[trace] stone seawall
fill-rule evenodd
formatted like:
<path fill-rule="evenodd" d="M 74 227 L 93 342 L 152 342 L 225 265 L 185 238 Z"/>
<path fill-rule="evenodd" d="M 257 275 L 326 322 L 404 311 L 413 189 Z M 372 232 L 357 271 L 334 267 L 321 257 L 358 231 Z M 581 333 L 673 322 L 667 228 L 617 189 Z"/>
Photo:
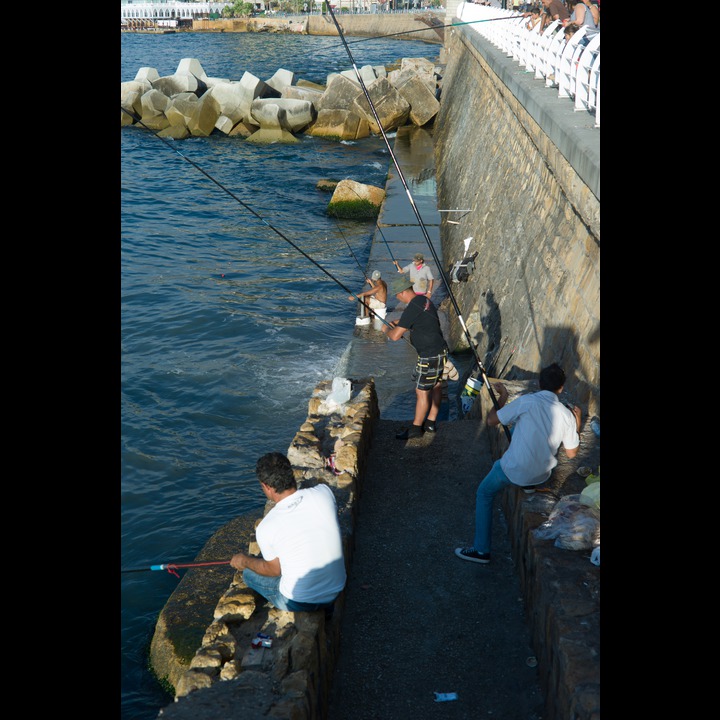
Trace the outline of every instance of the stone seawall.
<path fill-rule="evenodd" d="M 415 13 L 401 14 L 365 14 L 351 15 L 338 13 L 336 17 L 344 35 L 367 37 L 383 37 L 397 34 L 398 39 L 419 40 L 429 43 L 443 44 L 444 30 L 440 28 L 423 30 L 429 23 L 443 25 L 442 21 L 435 16 Z M 297 33 L 320 36 L 339 36 L 337 29 L 330 15 L 315 14 L 284 17 L 259 17 L 193 21 L 192 32 L 250 32 Z"/>
<path fill-rule="evenodd" d="M 480 358 L 497 349 L 504 337 L 515 352 L 506 376 L 511 379 L 529 378 L 548 362 L 557 361 L 567 369 L 567 393 L 590 415 L 600 415 L 600 248 L 599 129 L 593 129 L 594 118 L 582 112 L 574 113 L 572 100 L 558 100 L 557 89 L 548 88 L 467 26 L 447 30 L 445 71 L 440 109 L 435 121 L 438 208 L 470 211 L 444 214 L 441 229 L 443 255 L 449 265 L 464 256 L 464 239 L 472 237 L 468 253 L 478 252 L 469 281 L 451 285 L 472 339 L 477 342 Z M 469 347 L 455 313 L 451 313 L 451 350 Z"/>

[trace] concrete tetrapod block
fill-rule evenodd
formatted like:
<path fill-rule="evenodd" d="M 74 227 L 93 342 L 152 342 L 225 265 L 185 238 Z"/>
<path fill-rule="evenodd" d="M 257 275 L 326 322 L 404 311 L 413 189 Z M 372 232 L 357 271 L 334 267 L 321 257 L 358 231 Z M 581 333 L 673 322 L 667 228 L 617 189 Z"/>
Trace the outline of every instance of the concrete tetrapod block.
<path fill-rule="evenodd" d="M 221 113 L 232 120 L 233 124 L 237 124 L 247 115 L 248 109 L 245 102 L 247 96 L 247 92 L 241 83 L 237 81 L 229 81 L 215 84 L 207 91 L 206 95 L 211 95 L 217 103 Z"/>
<path fill-rule="evenodd" d="M 284 69 L 279 69 L 265 82 L 270 86 L 281 94 L 286 87 L 294 85 L 296 81 L 296 75 L 294 72 Z"/>
<path fill-rule="evenodd" d="M 434 73 L 429 74 L 425 72 L 419 72 L 413 69 L 405 68 L 393 71 L 388 75 L 388 79 L 393 86 L 397 89 L 414 77 L 419 78 L 427 87 L 432 94 L 436 97 L 437 84 Z"/>
<path fill-rule="evenodd" d="M 256 122 L 252 119 L 251 112 L 251 105 L 256 98 L 280 98 L 280 93 L 256 76 L 246 71 L 243 75 L 240 81 L 240 106 L 243 121 L 252 123 Z"/>
<path fill-rule="evenodd" d="M 194 58 L 185 58 L 180 61 L 176 70 L 176 74 L 191 74 L 200 80 L 205 80 L 207 76 L 200 62 Z"/>
<path fill-rule="evenodd" d="M 213 131 L 218 118 L 221 114 L 218 106 L 211 95 L 205 95 L 199 99 L 193 108 L 192 115 L 188 122 L 188 128 L 192 136 L 209 136 Z"/>
<path fill-rule="evenodd" d="M 370 136 L 369 124 L 365 118 L 350 110 L 336 109 L 319 110 L 315 122 L 305 129 L 305 134 L 322 137 L 337 138 L 344 140 L 354 140 Z"/>
<path fill-rule="evenodd" d="M 140 99 L 143 117 L 150 117 L 160 115 L 165 113 L 171 103 L 170 99 L 160 91 L 153 88 L 142 95 Z"/>
<path fill-rule="evenodd" d="M 174 74 L 176 75 L 163 76 L 152 82 L 152 87 L 166 95 L 167 97 L 171 97 L 179 93 L 188 92 L 193 92 L 201 96 L 207 87 L 202 83 L 192 74 Z"/>
<path fill-rule="evenodd" d="M 282 128 L 261 128 L 247 138 L 245 142 L 251 142 L 259 144 L 283 143 L 287 144 L 298 143 L 301 142 L 293 134 Z"/>
<path fill-rule="evenodd" d="M 260 98 L 253 102 L 251 108 L 251 115 L 261 127 L 274 127 L 279 126 L 293 133 L 298 132 L 309 125 L 314 119 L 314 107 L 308 100 L 280 99 L 268 99 Z"/>
<path fill-rule="evenodd" d="M 155 68 L 147 67 L 143 67 L 138 70 L 134 79 L 140 82 L 145 82 L 149 84 L 156 80 L 160 77 L 158 72 Z"/>
<path fill-rule="evenodd" d="M 318 112 L 325 109 L 353 110 L 352 106 L 355 100 L 359 96 L 363 95 L 362 89 L 358 82 L 347 78 L 342 75 L 335 75 L 328 83 L 327 87 L 322 97 L 316 106 Z"/>
<path fill-rule="evenodd" d="M 307 87 L 289 86 L 282 91 L 282 99 L 305 100 L 311 103 L 316 115 L 318 107 L 317 106 L 323 95 L 323 91 Z"/>
<path fill-rule="evenodd" d="M 171 100 L 171 104 L 165 112 L 166 115 L 171 125 L 187 127 L 189 121 L 193 114 L 196 105 L 198 101 L 198 96 L 191 92 L 177 94 Z"/>
<path fill-rule="evenodd" d="M 440 105 L 433 92 L 429 90 L 425 81 L 419 75 L 411 75 L 404 84 L 397 86 L 397 89 L 400 94 L 410 106 L 409 117 L 413 124 L 419 126 L 423 126 L 434 118 L 439 111 Z"/>
<path fill-rule="evenodd" d="M 142 107 L 141 98 L 143 94 L 152 88 L 146 83 L 134 81 L 121 83 L 121 107 L 132 113 L 138 117 L 142 115 Z M 126 112 L 121 111 L 121 125 L 129 125 L 134 123 L 135 119 Z"/>
<path fill-rule="evenodd" d="M 408 119 L 411 107 L 398 91 L 386 78 L 379 78 L 366 87 L 378 117 L 385 131 L 393 130 L 405 124 Z M 371 132 L 378 134 L 380 129 L 364 93 L 353 102 L 355 111 L 367 119 Z"/>

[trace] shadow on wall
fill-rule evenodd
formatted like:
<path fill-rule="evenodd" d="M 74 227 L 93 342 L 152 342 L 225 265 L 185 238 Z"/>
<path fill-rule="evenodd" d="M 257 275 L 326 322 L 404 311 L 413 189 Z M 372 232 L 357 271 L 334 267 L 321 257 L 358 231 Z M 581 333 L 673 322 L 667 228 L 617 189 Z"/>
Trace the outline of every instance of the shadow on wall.
<path fill-rule="evenodd" d="M 599 404 L 599 387 L 594 387 L 580 379 L 581 375 L 578 371 L 580 359 L 577 351 L 578 341 L 574 331 L 566 327 L 549 327 L 544 330 L 540 354 L 541 361 L 538 368 L 523 368 L 514 364 L 510 368 L 504 375 L 502 379 L 511 380 L 524 380 L 537 378 L 540 370 L 555 361 L 562 367 L 566 374 L 565 392 L 571 397 L 573 402 L 581 407 L 584 415 L 588 413 L 588 404 L 592 394 Z M 588 339 L 589 342 L 599 342 L 600 329 L 598 324 Z"/>

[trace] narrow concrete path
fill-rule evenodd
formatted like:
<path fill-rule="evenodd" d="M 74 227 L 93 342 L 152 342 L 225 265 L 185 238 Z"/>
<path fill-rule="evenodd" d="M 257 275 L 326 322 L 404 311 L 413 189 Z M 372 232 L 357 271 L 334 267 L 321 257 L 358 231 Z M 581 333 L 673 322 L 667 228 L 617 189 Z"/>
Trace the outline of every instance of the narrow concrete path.
<path fill-rule="evenodd" d="M 536 668 L 527 662 L 533 655 L 519 578 L 512 561 L 507 525 L 496 502 L 492 562 L 485 566 L 460 560 L 453 554 L 456 546 L 473 544 L 475 489 L 493 462 L 483 420 L 457 418 L 458 382 L 451 382 L 439 417 L 438 432 L 410 441 L 397 441 L 394 433 L 414 415 L 415 395 L 410 375 L 417 355 L 409 342 L 391 342 L 373 325 L 357 328 L 347 358 L 347 377 L 375 376 L 381 416 L 371 447 L 366 474 L 360 489 L 354 545 L 341 628 L 340 652 L 331 690 L 328 720 L 475 720 L 486 717 L 501 720 L 540 720 L 545 705 Z M 407 265 L 415 252 L 422 252 L 435 272 L 436 266 L 406 191 L 391 160 L 386 197 L 370 253 L 368 269 L 379 269 L 388 283 L 397 275 L 391 258 Z M 439 237 L 440 215 L 437 208 L 432 137 L 426 130 L 402 128 L 393 149 L 439 260 L 444 263 Z M 436 702 L 434 693 L 457 693 L 458 700 Z M 388 298 L 388 320 L 395 318 L 395 298 Z M 443 286 L 440 301 L 448 294 Z"/>
<path fill-rule="evenodd" d="M 380 420 L 372 444 L 366 476 L 361 488 L 352 559 L 341 626 L 340 651 L 332 685 L 328 720 L 467 720 L 487 717 L 499 720 L 540 720 L 545 705 L 536 669 L 528 659 L 534 656 L 518 576 L 513 563 L 505 520 L 496 503 L 491 564 L 483 565 L 462 561 L 454 555 L 454 547 L 473 543 L 475 489 L 492 462 L 483 420 L 460 420 L 439 424 L 437 433 L 404 442 L 394 438 L 399 421 Z M 436 703 L 435 693 L 457 692 L 458 700 Z"/>

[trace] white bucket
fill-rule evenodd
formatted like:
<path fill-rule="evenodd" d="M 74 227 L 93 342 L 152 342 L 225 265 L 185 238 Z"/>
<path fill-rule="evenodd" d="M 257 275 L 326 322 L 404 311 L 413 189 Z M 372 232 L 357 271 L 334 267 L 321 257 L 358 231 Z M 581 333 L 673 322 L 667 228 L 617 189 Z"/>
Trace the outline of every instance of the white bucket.
<path fill-rule="evenodd" d="M 371 318 L 368 316 L 364 317 L 356 317 L 355 325 L 366 325 L 370 324 Z"/>

